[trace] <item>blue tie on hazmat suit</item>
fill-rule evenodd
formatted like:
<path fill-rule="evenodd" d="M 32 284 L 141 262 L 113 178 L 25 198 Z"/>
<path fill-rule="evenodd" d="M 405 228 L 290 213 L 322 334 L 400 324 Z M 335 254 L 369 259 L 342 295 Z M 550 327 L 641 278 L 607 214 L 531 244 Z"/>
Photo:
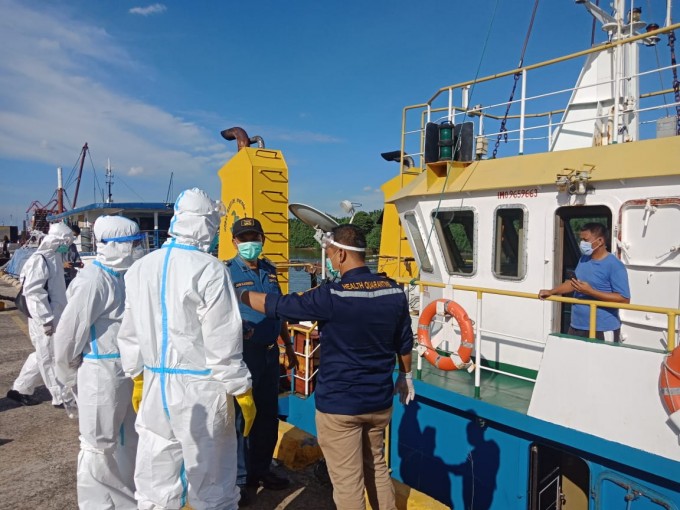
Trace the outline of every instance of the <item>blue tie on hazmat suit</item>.
<path fill-rule="evenodd" d="M 221 204 L 213 201 L 201 190 L 191 188 L 178 196 L 169 231 L 171 238 L 160 248 L 133 265 L 125 276 L 127 293 L 125 313 L 119 336 L 123 367 L 128 376 L 134 377 L 143 372 L 143 393 L 136 424 L 139 440 L 135 478 L 138 509 L 180 509 L 187 501 L 196 510 L 214 509 L 229 510 L 238 508 L 239 492 L 236 486 L 236 445 L 233 396 L 242 394 L 251 388 L 250 374 L 242 358 L 242 330 L 240 313 L 228 270 L 219 260 L 206 252 L 219 229 L 224 210 Z"/>
<path fill-rule="evenodd" d="M 123 316 L 125 300 L 124 273 L 143 253 L 141 246 L 136 246 L 143 238 L 136 223 L 121 216 L 104 216 L 97 219 L 93 228 L 97 243 L 97 260 L 84 268 L 72 282 L 67 291 L 68 301 L 55 335 L 56 376 L 67 392 L 77 384 L 80 439 L 77 473 L 78 503 L 81 510 L 114 508 L 120 510 L 137 508 L 134 496 L 134 469 L 137 444 L 137 435 L 134 426 L 136 416 L 131 405 L 132 381 L 124 375 L 121 364 L 117 336 Z M 75 370 L 82 356 L 82 366 Z"/>
<path fill-rule="evenodd" d="M 43 239 L 39 247 L 24 264 L 20 276 L 28 310 L 31 316 L 28 320 L 29 335 L 36 350 L 29 355 L 13 385 L 13 389 L 24 395 L 32 395 L 35 388 L 42 380 L 52 395 L 52 404 L 57 405 L 62 403 L 61 390 L 55 375 L 53 350 L 51 345 L 52 336 L 66 305 L 66 288 L 61 254 L 55 253 L 60 246 L 69 246 L 73 241 L 73 234 L 70 228 L 62 223 L 51 224 L 48 234 Z"/>

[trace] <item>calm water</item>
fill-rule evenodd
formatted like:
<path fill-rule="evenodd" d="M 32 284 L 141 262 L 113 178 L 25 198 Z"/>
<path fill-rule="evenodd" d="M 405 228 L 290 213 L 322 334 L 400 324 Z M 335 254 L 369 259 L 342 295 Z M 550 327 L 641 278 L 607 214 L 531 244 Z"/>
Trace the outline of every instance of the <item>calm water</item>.
<path fill-rule="evenodd" d="M 289 292 L 300 292 L 311 288 L 310 275 L 302 269 L 298 271 L 293 267 L 289 272 Z M 320 248 L 314 249 L 297 249 L 291 248 L 289 254 L 289 261 L 300 262 L 321 263 L 321 252 Z M 377 260 L 370 260 L 367 264 L 372 271 L 376 271 L 377 267 Z M 320 274 L 318 278 L 320 283 Z"/>

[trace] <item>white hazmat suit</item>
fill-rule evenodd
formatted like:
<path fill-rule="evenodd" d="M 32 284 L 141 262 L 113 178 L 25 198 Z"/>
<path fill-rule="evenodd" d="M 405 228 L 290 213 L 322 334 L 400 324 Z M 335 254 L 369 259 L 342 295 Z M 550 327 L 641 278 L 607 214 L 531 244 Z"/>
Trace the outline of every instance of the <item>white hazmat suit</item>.
<path fill-rule="evenodd" d="M 62 257 L 56 250 L 67 248 L 73 241 L 73 234 L 70 228 L 62 223 L 51 224 L 47 235 L 43 239 L 39 247 L 28 259 L 23 266 L 20 278 L 23 283 L 23 290 L 28 310 L 31 316 L 28 320 L 28 327 L 31 340 L 36 350 L 27 358 L 18 377 L 13 384 L 13 390 L 24 395 L 32 395 L 36 386 L 40 384 L 41 378 L 52 395 L 52 405 L 60 405 L 62 401 L 62 392 L 55 375 L 52 337 L 66 304 L 66 289 Z"/>
<path fill-rule="evenodd" d="M 143 371 L 143 393 L 136 424 L 139 442 L 135 475 L 138 509 L 180 509 L 187 501 L 196 510 L 214 509 L 229 510 L 238 508 L 239 493 L 236 483 L 236 445 L 233 396 L 242 394 L 251 388 L 250 374 L 242 358 L 242 334 L 240 313 L 228 270 L 219 260 L 207 253 L 218 230 L 224 209 L 221 203 L 212 201 L 202 190 L 193 189 L 183 192 L 177 199 L 169 233 L 172 237 L 160 248 L 133 265 L 125 276 L 127 293 L 125 313 L 119 336 L 123 367 L 127 375 L 133 377 Z"/>
<path fill-rule="evenodd" d="M 97 219 L 93 228 L 97 243 L 97 259 L 81 271 L 68 288 L 67 294 L 68 302 L 55 335 L 56 377 L 65 388 L 75 387 L 76 375 L 72 368 L 82 356 L 82 364 L 77 372 L 80 443 L 77 471 L 78 505 L 81 510 L 135 509 L 134 486 L 134 468 L 137 443 L 137 434 L 134 428 L 135 416 L 131 401 L 133 383 L 122 371 L 117 337 L 124 311 L 125 299 L 124 273 L 144 252 L 133 246 L 143 238 L 136 223 L 121 216 L 104 216 Z"/>

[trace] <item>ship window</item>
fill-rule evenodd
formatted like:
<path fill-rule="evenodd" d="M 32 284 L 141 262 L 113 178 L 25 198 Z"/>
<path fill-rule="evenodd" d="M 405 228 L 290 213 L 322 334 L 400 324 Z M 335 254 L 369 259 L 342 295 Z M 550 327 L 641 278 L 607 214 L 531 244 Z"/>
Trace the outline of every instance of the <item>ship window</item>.
<path fill-rule="evenodd" d="M 404 217 L 411 240 L 412 240 L 421 269 L 426 272 L 432 272 L 433 268 L 426 250 L 418 223 L 414 213 L 406 213 Z"/>
<path fill-rule="evenodd" d="M 443 249 L 444 257 L 449 274 L 462 274 L 469 275 L 474 273 L 476 265 L 475 214 L 473 210 L 462 209 L 453 211 L 437 211 L 432 214 L 438 236 Z"/>
<path fill-rule="evenodd" d="M 523 279 L 526 273 L 526 260 L 525 245 L 526 237 L 525 212 L 522 208 L 514 207 L 498 208 L 495 215 L 495 230 L 493 268 L 494 275 L 501 279 Z"/>

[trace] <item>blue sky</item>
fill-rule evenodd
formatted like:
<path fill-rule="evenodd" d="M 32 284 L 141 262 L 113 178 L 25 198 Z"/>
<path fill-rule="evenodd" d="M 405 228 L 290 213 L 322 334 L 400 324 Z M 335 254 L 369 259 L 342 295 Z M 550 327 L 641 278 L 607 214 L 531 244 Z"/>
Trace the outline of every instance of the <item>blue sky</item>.
<path fill-rule="evenodd" d="M 0 0 L 0 224 L 18 224 L 32 201 L 48 202 L 56 186 L 56 166 L 62 166 L 66 178 L 75 164 L 83 143 L 88 142 L 93 162 L 86 161 L 79 206 L 94 201 L 93 165 L 101 186 L 107 158 L 111 159 L 114 172 L 114 201 L 164 201 L 172 171 L 175 194 L 189 186 L 218 190 L 217 169 L 236 151 L 235 143 L 222 140 L 220 130 L 237 125 L 264 138 L 268 147 L 282 150 L 290 171 L 290 202 L 304 202 L 333 214 L 340 214 L 339 202 L 345 198 L 363 204 L 364 211 L 381 207 L 380 184 L 397 173 L 397 164 L 384 162 L 379 153 L 398 149 L 402 107 L 426 101 L 439 87 L 473 78 L 479 65 L 481 76 L 513 67 L 517 64 L 534 0 L 309 1 L 165 1 L 161 3 L 69 1 Z M 571 0 L 547 0 L 540 4 L 525 63 L 536 62 L 590 46 L 591 17 Z M 663 24 L 665 1 L 644 2 L 643 19 Z M 481 67 L 480 62 L 492 14 L 497 8 Z M 564 78 L 568 87 L 576 80 L 576 74 Z M 659 51 L 667 60 L 667 48 L 662 44 Z"/>

